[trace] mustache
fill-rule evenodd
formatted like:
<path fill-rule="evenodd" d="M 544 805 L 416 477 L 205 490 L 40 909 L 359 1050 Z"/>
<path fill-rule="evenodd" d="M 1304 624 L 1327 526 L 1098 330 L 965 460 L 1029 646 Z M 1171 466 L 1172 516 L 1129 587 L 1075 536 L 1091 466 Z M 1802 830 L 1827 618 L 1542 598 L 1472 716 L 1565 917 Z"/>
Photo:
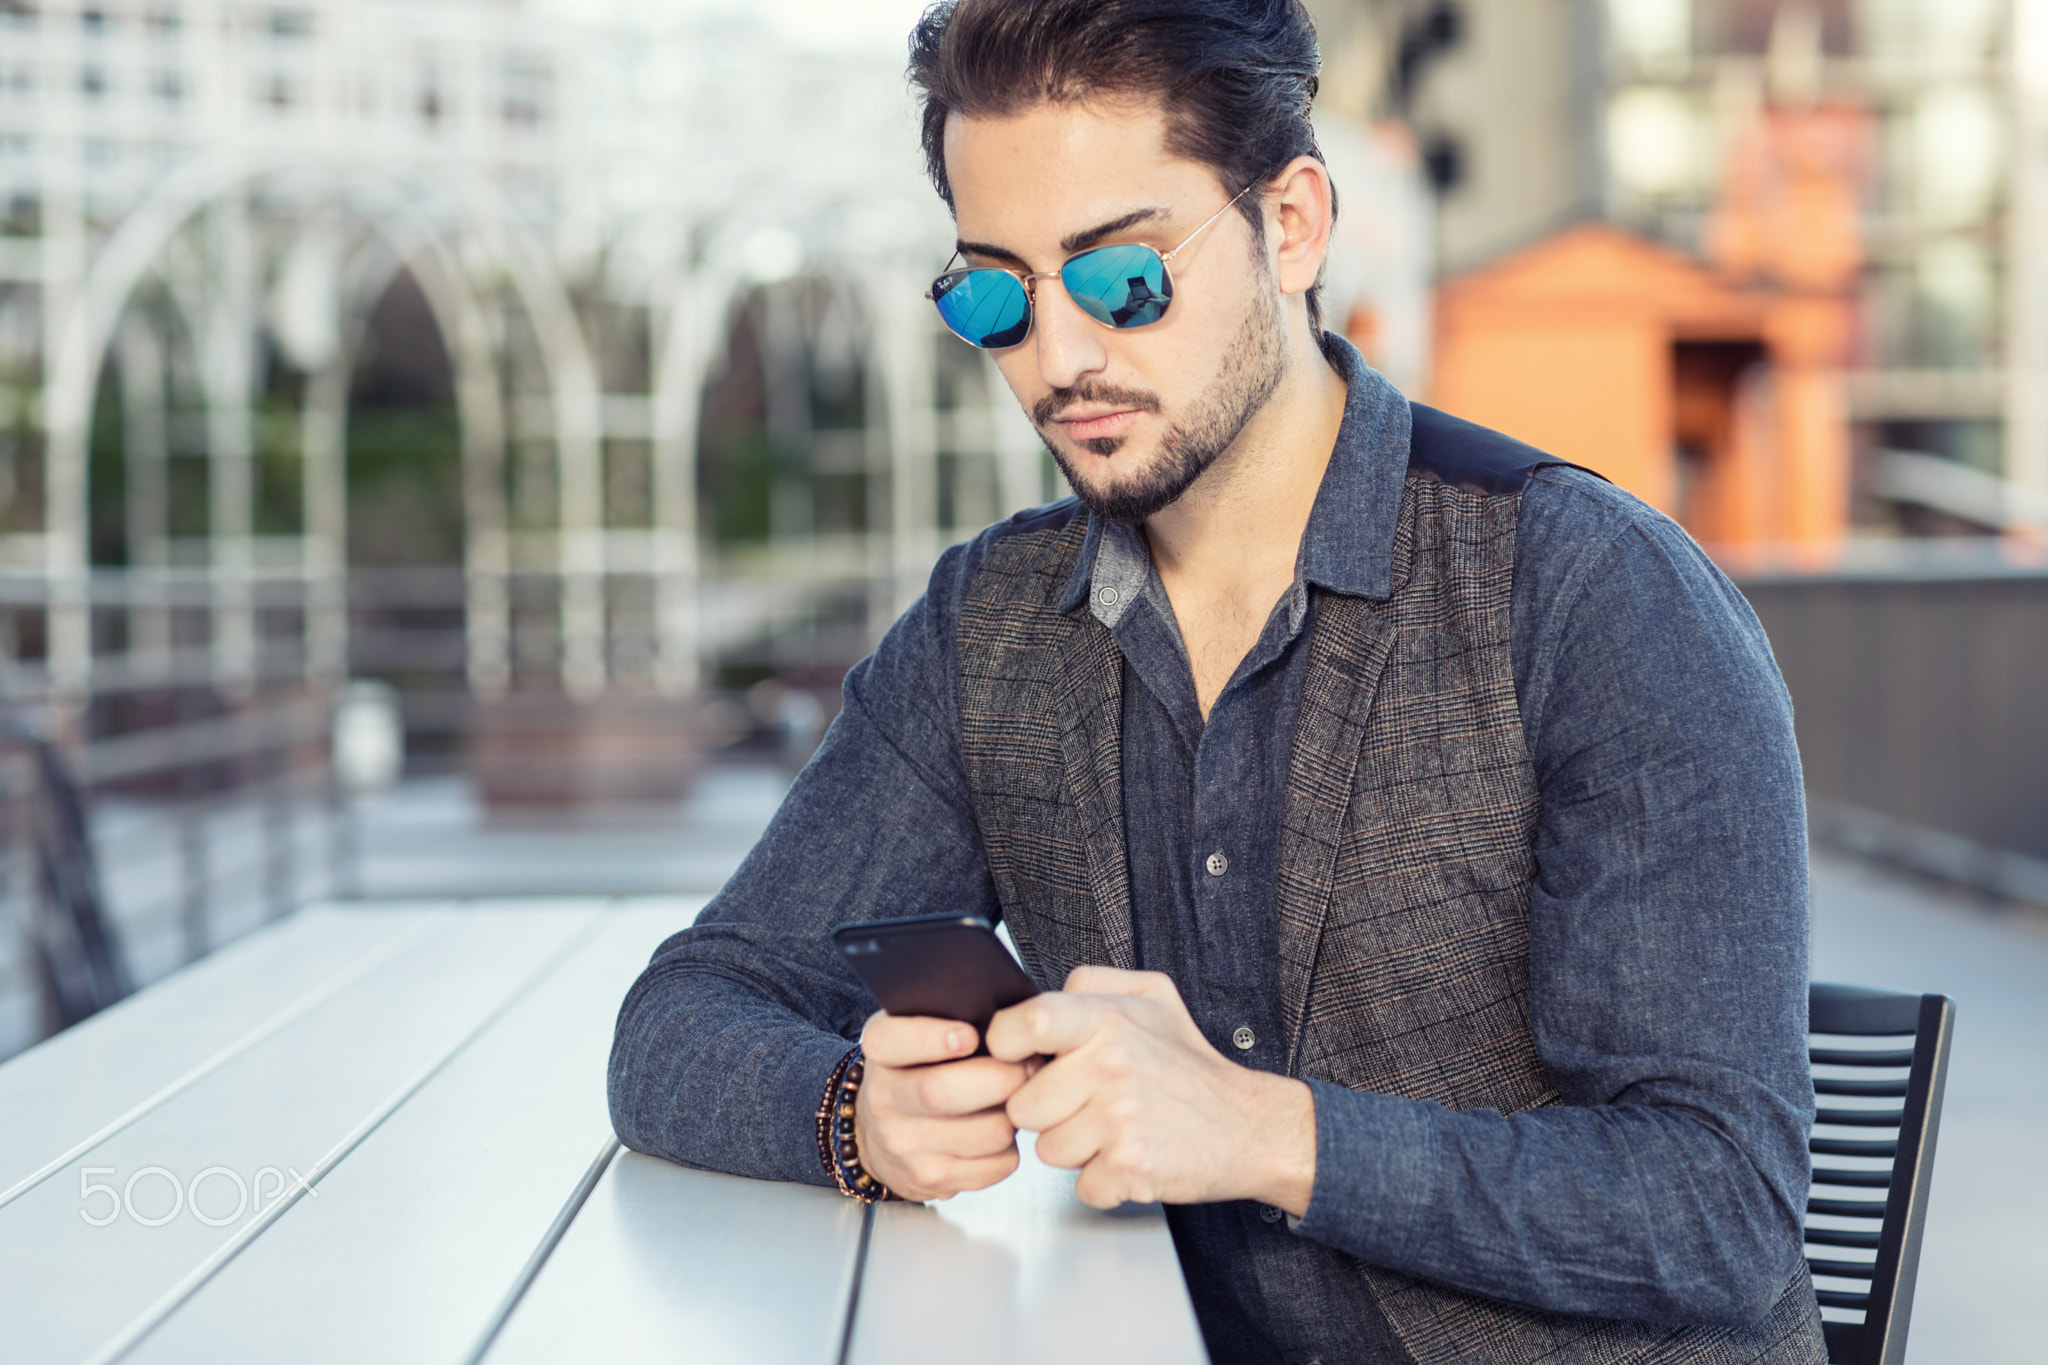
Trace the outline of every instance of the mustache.
<path fill-rule="evenodd" d="M 1069 388 L 1052 390 L 1034 404 L 1031 415 L 1035 424 L 1041 427 L 1048 425 L 1069 407 L 1077 403 L 1092 402 L 1156 414 L 1161 410 L 1157 396 L 1147 392 L 1110 385 L 1084 382 Z"/>

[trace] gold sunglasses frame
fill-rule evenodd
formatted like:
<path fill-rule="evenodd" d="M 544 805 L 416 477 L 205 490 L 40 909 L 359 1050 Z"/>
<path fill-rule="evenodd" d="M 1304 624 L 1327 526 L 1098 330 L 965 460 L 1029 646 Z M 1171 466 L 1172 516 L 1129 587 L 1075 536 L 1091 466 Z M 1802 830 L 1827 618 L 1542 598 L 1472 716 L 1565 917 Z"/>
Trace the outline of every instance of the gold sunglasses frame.
<path fill-rule="evenodd" d="M 967 270 L 990 270 L 1011 275 L 1019 280 L 1025 290 L 1028 305 L 1031 310 L 1030 325 L 1024 335 L 1028 338 L 1036 320 L 1035 282 L 1039 280 L 1059 277 L 1068 263 L 1092 252 L 1122 245 L 1144 245 L 1131 243 L 1109 242 L 1090 246 L 1067 257 L 1058 269 L 1046 272 L 1025 272 L 997 267 L 968 267 Z M 1177 255 L 1256 186 L 1256 182 L 1247 186 L 1192 231 L 1177 245 L 1159 256 L 1163 268 L 1169 266 Z M 934 278 L 923 297 L 936 305 L 939 282 L 949 275 L 968 272 L 952 270 L 952 262 L 963 254 L 957 249 L 948 259 L 947 268 Z M 1091 321 L 1115 331 L 1135 331 L 1155 324 L 1159 319 L 1133 327 L 1119 328 L 1082 311 Z M 1170 290 L 1172 282 L 1169 271 L 1165 276 Z M 1016 344 L 1024 344 L 1022 338 Z"/>

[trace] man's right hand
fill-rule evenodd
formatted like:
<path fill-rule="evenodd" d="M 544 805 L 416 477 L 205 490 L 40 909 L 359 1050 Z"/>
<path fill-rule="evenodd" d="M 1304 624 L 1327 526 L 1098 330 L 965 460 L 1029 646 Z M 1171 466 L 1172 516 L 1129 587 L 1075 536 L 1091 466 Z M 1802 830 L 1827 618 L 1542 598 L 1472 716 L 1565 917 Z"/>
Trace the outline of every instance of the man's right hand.
<path fill-rule="evenodd" d="M 924 1202 L 994 1185 L 1016 1169 L 1019 1161 L 1014 1130 L 1003 1107 L 1029 1075 L 1026 1065 L 973 1055 L 979 1039 L 971 1024 L 928 1018 L 897 1018 L 880 1011 L 868 1019 L 861 1038 L 866 1070 L 856 1101 L 855 1133 L 863 1168 L 902 1199 Z"/>

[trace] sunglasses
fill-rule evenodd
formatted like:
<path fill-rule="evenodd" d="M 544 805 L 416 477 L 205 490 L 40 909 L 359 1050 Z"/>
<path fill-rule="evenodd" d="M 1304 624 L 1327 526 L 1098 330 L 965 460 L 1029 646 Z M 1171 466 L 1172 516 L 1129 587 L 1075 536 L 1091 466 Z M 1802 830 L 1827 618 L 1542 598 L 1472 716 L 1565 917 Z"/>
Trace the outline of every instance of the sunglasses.
<path fill-rule="evenodd" d="M 952 269 L 938 276 L 927 293 L 948 329 L 968 343 L 983 349 L 1003 349 L 1021 343 L 1031 330 L 1036 282 L 1057 276 L 1072 302 L 1096 321 L 1121 331 L 1154 324 L 1164 316 L 1175 292 L 1167 264 L 1253 187 L 1247 186 L 1174 248 L 1163 253 L 1143 244 L 1120 244 L 1089 249 L 1071 257 L 1055 272 L 1026 273 L 996 268 Z"/>

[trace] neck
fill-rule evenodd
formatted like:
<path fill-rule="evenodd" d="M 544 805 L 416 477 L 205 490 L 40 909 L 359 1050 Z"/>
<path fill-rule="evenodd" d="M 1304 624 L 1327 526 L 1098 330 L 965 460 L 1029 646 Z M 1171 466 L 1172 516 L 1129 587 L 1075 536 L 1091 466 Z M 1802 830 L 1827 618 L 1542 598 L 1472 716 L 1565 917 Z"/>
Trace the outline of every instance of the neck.
<path fill-rule="evenodd" d="M 1179 500 L 1144 523 L 1151 552 L 1163 578 L 1196 587 L 1201 596 L 1268 597 L 1263 588 L 1278 578 L 1267 605 L 1292 581 L 1298 549 L 1342 422 L 1347 390 L 1343 379 L 1324 358 L 1304 324 L 1290 330 L 1291 360 L 1279 387 L 1230 447 Z"/>

